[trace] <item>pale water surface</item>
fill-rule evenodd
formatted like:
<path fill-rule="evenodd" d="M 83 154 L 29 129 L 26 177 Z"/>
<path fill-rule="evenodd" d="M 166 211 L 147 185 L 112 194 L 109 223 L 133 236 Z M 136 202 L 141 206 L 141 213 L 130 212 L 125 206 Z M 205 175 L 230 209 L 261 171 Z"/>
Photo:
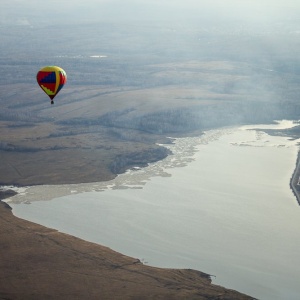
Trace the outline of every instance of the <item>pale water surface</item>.
<path fill-rule="evenodd" d="M 290 179 L 295 168 L 299 141 L 277 136 L 271 136 L 263 132 L 259 128 L 284 128 L 293 126 L 292 122 L 283 121 L 275 125 L 247 126 L 208 131 L 202 137 L 177 139 L 174 145 L 168 146 L 175 153 L 164 160 L 142 169 L 128 172 L 109 182 L 88 184 L 32 187 L 20 190 L 20 194 L 8 200 L 15 215 L 109 247 L 124 254 L 138 258 L 146 264 L 162 267 L 197 269 L 216 276 L 212 278 L 214 283 L 249 294 L 260 299 L 300 299 L 300 207 L 289 186 Z"/>

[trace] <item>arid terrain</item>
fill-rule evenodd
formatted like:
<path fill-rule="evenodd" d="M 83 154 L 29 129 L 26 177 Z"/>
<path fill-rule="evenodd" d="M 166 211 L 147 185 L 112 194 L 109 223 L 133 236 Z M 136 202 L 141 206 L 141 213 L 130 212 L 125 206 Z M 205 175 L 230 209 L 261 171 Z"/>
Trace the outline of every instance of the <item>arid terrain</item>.
<path fill-rule="evenodd" d="M 285 27 L 270 22 L 257 30 L 255 21 L 254 27 L 229 22 L 227 27 L 210 18 L 202 23 L 143 21 L 139 24 L 127 22 L 96 22 L 98 11 L 91 20 L 82 20 L 81 6 L 77 18 L 73 18 L 68 2 L 59 6 L 67 8 L 66 15 L 55 12 L 57 23 L 52 24 L 52 18 L 46 20 L 38 8 L 26 9 L 27 1 L 13 5 L 7 0 L 1 9 L 0 28 L 0 185 L 13 185 L 17 186 L 105 181 L 113 178 L 127 169 L 159 160 L 170 154 L 161 144 L 170 143 L 175 136 L 199 135 L 206 129 L 242 124 L 270 122 L 277 119 L 299 119 L 299 38 L 292 22 Z M 112 250 L 14 217 L 8 206 L 0 202 L 0 267 L 1 271 L 0 299 L 203 299 L 252 299 L 247 296 L 211 284 L 210 275 L 192 270 L 176 270 L 152 268 Z M 56 98 L 53 105 L 37 84 L 35 76 L 38 70 L 46 65 L 58 65 L 67 72 L 68 82 Z M 9 193 L 1 193 L 0 198 L 8 197 Z"/>
<path fill-rule="evenodd" d="M 192 86 L 185 84 L 176 85 L 162 84 L 158 86 L 141 88 L 131 86 L 77 85 L 71 77 L 70 81 L 57 97 L 54 105 L 50 105 L 50 101 L 36 83 L 1 84 L 0 105 L 1 103 L 0 120 L 1 139 L 0 144 L 0 184 L 5 185 L 57 184 L 64 183 L 91 182 L 111 179 L 131 167 L 144 165 L 164 158 L 169 152 L 160 144 L 173 142 L 168 137 L 197 134 L 206 129 L 245 123 L 268 122 L 280 118 L 297 117 L 298 105 L 290 105 L 297 94 L 291 89 L 289 101 L 285 104 L 280 97 L 285 81 L 277 74 L 259 70 L 255 76 L 261 76 L 261 72 L 267 77 L 262 80 L 275 84 L 278 90 L 262 96 L 257 89 L 252 89 L 255 79 L 248 74 L 252 69 L 248 65 L 218 61 L 206 62 L 191 61 L 184 63 L 151 65 L 146 68 L 146 73 L 152 70 L 151 76 L 153 81 L 160 77 L 164 80 L 170 76 L 174 82 L 181 77 L 194 82 Z M 285 74 L 286 78 L 291 75 Z"/>

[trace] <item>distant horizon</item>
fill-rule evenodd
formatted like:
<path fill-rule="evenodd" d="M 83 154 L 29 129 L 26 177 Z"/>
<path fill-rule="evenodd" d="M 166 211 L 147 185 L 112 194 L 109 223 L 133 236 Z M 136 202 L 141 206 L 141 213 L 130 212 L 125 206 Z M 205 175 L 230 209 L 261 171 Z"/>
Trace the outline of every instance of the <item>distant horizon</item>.
<path fill-rule="evenodd" d="M 225 26 L 230 23 L 250 24 L 258 28 L 268 23 L 291 21 L 298 21 L 300 9 L 300 5 L 299 1 L 291 0 L 284 1 L 260 0 L 244 1 L 232 0 L 227 1 L 217 0 L 207 0 L 203 1 L 189 0 L 184 1 L 180 0 L 175 1 L 167 0 L 163 1 L 151 0 L 109 0 L 87 0 L 83 2 L 77 0 L 73 1 L 65 0 L 46 2 L 42 2 L 39 0 L 1 0 L 0 7 L 0 24 L 12 24 L 17 21 L 24 24 L 38 23 L 43 24 L 75 23 L 108 21 L 117 23 L 124 21 L 140 22 L 147 21 L 168 22 L 188 24 L 191 23 L 209 23 L 214 24 L 220 22 Z"/>

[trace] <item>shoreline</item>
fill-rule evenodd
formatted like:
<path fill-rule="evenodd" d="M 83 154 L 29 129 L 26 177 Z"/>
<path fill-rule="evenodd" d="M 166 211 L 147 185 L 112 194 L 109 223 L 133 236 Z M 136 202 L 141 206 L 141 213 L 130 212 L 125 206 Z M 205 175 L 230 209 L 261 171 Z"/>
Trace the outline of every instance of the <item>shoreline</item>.
<path fill-rule="evenodd" d="M 292 175 L 290 182 L 290 187 L 292 190 L 295 196 L 299 206 L 300 206 L 300 186 L 297 190 L 298 182 L 300 179 L 300 151 L 298 151 L 296 163 L 296 166 Z M 297 179 L 298 177 L 298 181 Z"/>
<path fill-rule="evenodd" d="M 2 193 L 0 203 L 0 212 L 1 240 L 4 246 L 0 250 L 0 267 L 5 275 L 0 282 L 0 299 L 24 300 L 47 299 L 118 299 L 130 299 L 134 298 L 143 299 L 207 299 L 221 297 L 225 300 L 246 300 L 255 298 L 211 283 L 211 275 L 191 269 L 172 269 L 151 267 L 143 264 L 140 260 L 126 256 L 107 247 L 86 241 L 64 233 L 19 218 L 13 215 L 10 206 L 1 200 L 6 197 Z"/>
<path fill-rule="evenodd" d="M 152 272 L 150 270 L 159 270 L 164 279 L 163 280 L 168 280 L 168 273 L 171 270 L 176 273 L 178 272 L 182 275 L 179 281 L 172 279 L 176 285 L 180 285 L 187 280 L 192 280 L 192 286 L 188 286 L 188 294 L 185 290 L 183 293 L 181 286 L 174 289 L 171 284 L 164 285 L 163 290 L 157 294 L 158 297 L 164 299 L 180 299 L 184 298 L 195 299 L 207 299 L 211 297 L 215 294 L 215 297 L 222 295 L 222 299 L 256 299 L 233 290 L 224 288 L 220 286 L 212 284 L 211 275 L 196 270 L 188 269 L 175 269 L 151 267 L 143 264 L 140 260 L 128 257 L 128 259 L 134 260 L 134 266 L 137 268 L 146 269 L 147 274 Z M 8 188 L 14 186 L 6 186 L 6 190 L 0 189 L 0 206 L 5 206 L 5 209 L 9 210 L 11 215 L 12 223 L 19 222 L 26 224 L 25 228 L 29 228 L 32 226 L 38 226 L 44 230 L 53 232 L 53 229 L 24 220 L 17 217 L 12 213 L 12 208 L 3 200 L 18 194 L 17 190 L 21 188 L 26 188 L 28 187 L 16 187 L 16 190 L 10 189 Z M 64 238 L 68 236 L 78 240 L 78 244 L 82 243 L 95 245 L 100 248 L 106 248 L 111 253 L 117 253 L 118 256 L 123 257 L 127 257 L 127 256 L 99 244 L 92 243 L 81 239 L 74 236 L 62 233 L 54 229 L 55 234 Z M 146 294 L 147 288 L 144 292 L 144 287 L 142 287 L 143 291 L 139 291 L 139 297 L 146 299 L 155 297 L 155 288 L 152 292 L 152 287 Z M 130 296 L 127 297 L 125 293 L 118 299 L 128 299 L 135 295 L 135 291 L 129 291 Z M 29 251 L 31 257 L 34 257 L 39 250 L 33 246 Z M 157 274 L 152 277 L 157 281 L 162 281 Z M 17 239 L 17 235 L 13 235 L 8 238 L 12 240 Z M 25 289 L 32 287 L 33 283 L 30 284 L 26 283 Z M 201 284 L 201 287 L 198 286 L 195 293 L 193 285 Z M 115 294 L 115 290 L 111 290 L 115 299 L 119 298 Z M 136 281 L 137 283 L 141 281 L 138 274 Z M 29 236 L 34 233 L 29 229 Z M 109 299 L 113 296 L 105 297 L 102 299 Z M 126 285 L 126 280 L 124 277 L 122 280 Z M 206 279 L 204 283 L 201 283 L 202 279 Z M 68 266 L 64 266 L 63 269 L 68 269 Z M 58 297 L 55 295 L 55 299 L 61 299 Z M 3 256 L 0 251 L 0 257 L 4 257 Z M 5 287 L 10 284 L 6 282 Z M 112 272 L 114 273 L 115 268 L 114 266 Z M 0 208 L 0 214 L 2 214 L 1 207 Z M 80 288 L 85 292 L 85 288 Z M 90 296 L 86 298 L 94 299 Z M 213 292 L 216 288 L 217 293 Z M 1 299 L 2 294 L 0 291 L 0 297 Z M 141 273 L 140 269 L 137 273 Z M 201 292 L 198 292 L 200 287 Z M 18 300 L 18 297 L 13 298 Z M 8 271 L 8 273 L 15 270 Z M 5 280 L 1 283 L 4 284 Z M 29 226 L 28 224 L 34 224 Z M 1 287 L 0 290 L 4 290 Z"/>
<path fill-rule="evenodd" d="M 291 168 L 290 172 L 288 173 L 292 173 L 292 171 L 293 169 L 296 170 L 296 169 L 293 168 L 294 169 Z M 112 188 L 111 184 L 109 188 Z M 298 157 L 299 155 L 299 150 L 298 152 Z M 138 171 L 137 174 L 140 174 Z M 295 171 L 293 172 L 295 173 Z M 290 176 L 289 178 L 291 178 Z M 190 157 L 191 159 L 191 156 Z M 298 165 L 297 164 L 297 166 L 298 166 Z M 295 176 L 294 177 L 295 179 Z M 73 188 L 72 187 L 72 189 L 73 189 Z M 30 195 L 30 192 L 29 193 Z M 121 250 L 121 252 L 122 252 L 122 251 Z M 139 257 L 139 256 L 138 255 L 138 257 Z"/>

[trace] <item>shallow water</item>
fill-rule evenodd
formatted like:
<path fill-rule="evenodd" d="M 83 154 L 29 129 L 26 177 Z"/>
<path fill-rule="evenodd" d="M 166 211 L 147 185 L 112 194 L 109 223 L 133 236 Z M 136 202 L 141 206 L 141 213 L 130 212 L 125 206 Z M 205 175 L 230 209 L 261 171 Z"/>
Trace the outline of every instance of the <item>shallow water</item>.
<path fill-rule="evenodd" d="M 289 182 L 295 167 L 298 150 L 297 141 L 282 137 L 270 136 L 259 130 L 263 125 L 207 131 L 202 137 L 178 139 L 170 148 L 175 153 L 166 159 L 141 170 L 127 172 L 108 182 L 76 185 L 31 187 L 9 200 L 15 215 L 109 247 L 124 254 L 138 258 L 146 264 L 162 267 L 199 269 L 217 277 L 212 277 L 214 283 L 249 294 L 260 299 L 299 299 L 300 291 L 299 283 L 300 271 L 298 266 L 300 249 L 300 208 L 289 186 Z M 281 122 L 277 127 L 285 128 L 293 125 L 287 122 Z"/>

